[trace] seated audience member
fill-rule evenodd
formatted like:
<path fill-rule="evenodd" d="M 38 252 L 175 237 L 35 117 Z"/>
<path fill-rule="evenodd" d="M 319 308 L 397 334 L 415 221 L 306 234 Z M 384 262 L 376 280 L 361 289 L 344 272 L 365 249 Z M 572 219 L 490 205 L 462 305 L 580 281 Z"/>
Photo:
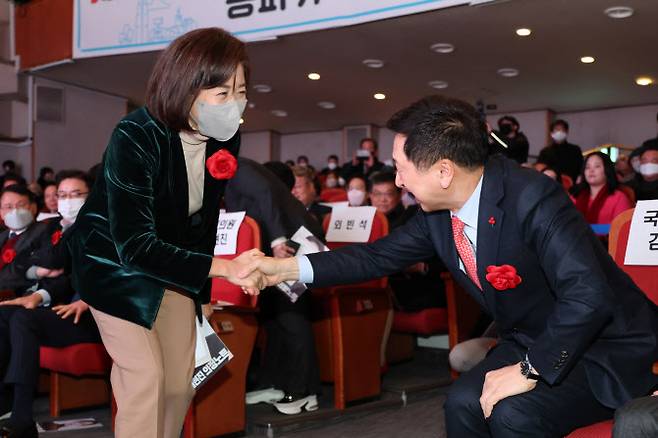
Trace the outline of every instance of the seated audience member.
<path fill-rule="evenodd" d="M 339 174 L 336 170 L 331 170 L 325 173 L 325 177 L 323 185 L 323 189 L 330 189 L 339 188 Z"/>
<path fill-rule="evenodd" d="M 67 241 L 73 231 L 77 214 L 85 200 L 89 190 L 85 173 L 80 171 L 65 171 L 58 174 L 59 209 L 62 213 L 62 220 L 49 230 L 53 233 L 29 258 L 30 269 L 26 273 L 27 277 L 36 281 L 36 292 L 28 293 L 0 304 L 0 367 L 4 380 L 0 388 L 0 414 L 12 411 L 10 420 L 4 425 L 3 436 L 29 438 L 38 436 L 33 417 L 33 399 L 39 380 L 39 346 L 62 347 L 78 343 L 100 342 L 98 331 L 85 303 L 79 299 L 71 288 L 69 277 L 71 262 Z"/>
<path fill-rule="evenodd" d="M 335 172 L 338 176 L 339 174 L 340 176 L 341 168 L 339 165 L 338 157 L 339 156 L 331 154 L 333 155 L 329 155 L 327 161 L 327 165 L 321 172 L 322 175 L 326 175 L 331 172 Z"/>
<path fill-rule="evenodd" d="M 570 176 L 575 183 L 582 168 L 583 162 L 582 152 L 579 146 L 567 142 L 567 138 L 569 130 L 569 126 L 567 122 L 563 120 L 556 120 L 551 125 L 551 133 L 552 143 L 542 149 L 537 160 L 538 163 L 542 163 L 549 167 L 559 170 L 563 174 Z"/>
<path fill-rule="evenodd" d="M 353 175 L 362 175 L 367 178 L 373 173 L 382 170 L 384 164 L 378 160 L 378 146 L 376 141 L 372 138 L 363 138 L 360 143 L 359 149 L 355 151 L 352 160 L 345 163 L 342 167 L 342 177 L 345 181 L 349 181 Z"/>
<path fill-rule="evenodd" d="M 259 298 L 260 318 L 267 332 L 266 348 L 256 390 L 247 393 L 247 403 L 272 402 L 279 412 L 290 415 L 317 409 L 317 397 L 321 387 L 311 319 L 311 294 L 308 290 L 294 304 L 278 289 L 270 287 L 263 291 Z M 302 225 L 321 240 L 324 230 L 316 220 L 292 194 L 284 182 L 287 177 L 280 179 L 266 167 L 246 158 L 238 157 L 238 171 L 227 185 L 224 198 L 227 211 L 243 211 L 259 223 L 264 244 L 263 251 L 278 258 L 293 257 L 296 250 L 287 246 L 287 241 Z M 288 167 L 280 163 L 289 172 Z"/>
<path fill-rule="evenodd" d="M 658 199 L 658 144 L 653 144 L 643 146 L 640 157 L 639 173 L 638 178 L 627 184 L 634 189 L 638 201 L 643 200 Z"/>
<path fill-rule="evenodd" d="M 508 147 L 504 148 L 496 142 L 492 144 L 496 146 L 495 150 L 516 161 L 520 164 L 524 163 L 528 160 L 529 146 L 527 138 L 520 130 L 520 125 L 516 118 L 507 115 L 502 117 L 498 121 L 498 136 L 506 143 Z"/>
<path fill-rule="evenodd" d="M 25 186 L 13 185 L 5 188 L 0 196 L 0 214 L 8 229 L 0 234 L 0 290 L 12 291 L 18 296 L 32 292 L 31 288 L 35 285 L 35 281 L 26 278 L 26 273 L 29 267 L 28 258 L 49 239 L 47 224 L 34 222 L 37 211 L 37 204 L 34 196 Z"/>
<path fill-rule="evenodd" d="M 325 215 L 331 213 L 331 208 L 318 203 L 317 200 L 319 190 L 317 180 L 313 171 L 309 167 L 295 166 L 292 171 L 295 177 L 295 183 L 291 192 L 295 198 L 297 198 L 316 219 L 321 224 Z"/>
<path fill-rule="evenodd" d="M 586 157 L 582 175 L 583 182 L 575 187 L 573 191 L 576 207 L 585 217 L 589 224 L 609 224 L 620 213 L 632 207 L 631 203 L 625 193 L 618 189 L 618 184 L 613 164 L 607 155 L 600 152 L 593 152 Z"/>
<path fill-rule="evenodd" d="M 50 182 L 52 183 L 47 183 L 44 189 L 44 206 L 42 212 L 46 213 L 50 213 L 54 214 L 58 212 L 57 186 L 56 182 Z"/>
<path fill-rule="evenodd" d="M 360 175 L 353 175 L 347 182 L 347 196 L 350 207 L 356 207 L 369 205 L 368 204 L 367 183 L 364 177 Z"/>
<path fill-rule="evenodd" d="M 615 163 L 615 170 L 617 177 L 618 182 L 623 183 L 627 183 L 631 181 L 636 178 L 636 173 L 631 165 L 630 161 L 628 156 L 621 154 L 617 159 Z"/>
<path fill-rule="evenodd" d="M 285 164 L 291 168 L 295 166 L 295 162 L 292 160 L 287 160 L 286 159 Z"/>
<path fill-rule="evenodd" d="M 47 185 L 55 182 L 55 175 L 53 169 L 49 167 L 42 167 L 39 173 L 39 177 L 36 182 L 40 185 L 43 191 Z"/>
<path fill-rule="evenodd" d="M 289 193 L 291 191 L 295 183 L 295 177 L 290 166 L 288 164 L 277 161 L 266 162 L 263 166 L 271 172 L 281 181 L 282 181 L 287 188 Z"/>
<path fill-rule="evenodd" d="M 616 410 L 615 414 L 613 430 L 613 438 L 651 438 L 658 437 L 658 391 L 654 391 L 652 395 L 632 400 L 622 407 Z"/>
<path fill-rule="evenodd" d="M 402 200 L 402 189 L 395 184 L 395 173 L 388 171 L 381 171 L 373 174 L 369 180 L 369 195 L 371 203 L 378 211 L 386 215 L 389 225 L 390 231 L 407 222 L 407 220 L 417 212 L 417 208 L 414 204 L 408 208 L 403 205 Z"/>
<path fill-rule="evenodd" d="M 7 175 L 12 175 L 16 173 L 16 163 L 12 160 L 5 160 L 2 165 L 3 170 L 3 174 L 0 178 L 0 183 L 4 188 L 4 180 Z"/>
<path fill-rule="evenodd" d="M 19 175 L 15 174 L 5 174 L 3 185 L 3 188 L 5 188 L 13 185 L 17 185 L 27 187 L 27 184 L 25 179 Z"/>

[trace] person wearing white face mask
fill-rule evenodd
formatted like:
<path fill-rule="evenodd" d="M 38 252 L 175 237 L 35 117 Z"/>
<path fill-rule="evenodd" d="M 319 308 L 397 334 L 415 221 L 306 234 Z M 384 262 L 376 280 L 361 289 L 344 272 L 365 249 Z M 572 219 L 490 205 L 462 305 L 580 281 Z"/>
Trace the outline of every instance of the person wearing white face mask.
<path fill-rule="evenodd" d="M 632 187 L 635 192 L 637 200 L 643 200 L 658 199 L 658 144 L 650 144 L 642 147 L 642 151 L 640 157 L 639 173 L 638 177 L 629 183 L 628 185 Z"/>
<path fill-rule="evenodd" d="M 567 138 L 569 130 L 569 124 L 563 120 L 556 120 L 551 124 L 550 128 L 552 143 L 542 149 L 536 163 L 542 163 L 550 167 L 555 169 L 562 174 L 570 176 L 575 183 L 583 165 L 582 149 L 577 145 L 567 142 Z"/>
<path fill-rule="evenodd" d="M 328 156 L 327 161 L 327 166 L 323 169 L 322 170 L 320 174 L 322 175 L 326 175 L 331 172 L 335 172 L 338 175 L 340 175 L 342 169 L 339 164 L 339 159 L 337 155 L 332 154 Z"/>
<path fill-rule="evenodd" d="M 103 157 L 102 169 L 86 202 L 78 214 L 71 243 L 73 263 L 72 284 L 89 306 L 107 350 L 113 360 L 112 385 L 118 408 L 115 424 L 115 437 L 179 438 L 187 409 L 194 393 L 191 385 L 195 362 L 196 324 L 202 317 L 202 305 L 210 301 L 211 278 L 222 277 L 242 287 L 244 291 L 255 296 L 264 285 L 262 275 L 256 273 L 245 278 L 237 278 L 241 267 L 263 253 L 257 250 L 247 251 L 232 261 L 213 257 L 220 204 L 227 181 L 235 174 L 240 143 L 240 120 L 247 101 L 248 60 L 244 43 L 218 27 L 194 30 L 175 39 L 159 56 L 147 85 L 145 106 L 126 116 L 115 128 Z"/>
<path fill-rule="evenodd" d="M 368 205 L 368 201 L 367 186 L 365 179 L 361 176 L 354 176 L 347 182 L 347 195 L 350 208 L 351 207 L 356 207 Z"/>

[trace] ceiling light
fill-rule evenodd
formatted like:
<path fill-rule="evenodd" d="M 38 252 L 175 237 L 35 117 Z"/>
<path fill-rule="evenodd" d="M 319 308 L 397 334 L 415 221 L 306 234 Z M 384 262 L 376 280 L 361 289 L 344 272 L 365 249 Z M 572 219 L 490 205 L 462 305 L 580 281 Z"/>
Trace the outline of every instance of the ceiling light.
<path fill-rule="evenodd" d="M 384 65 L 384 61 L 379 59 L 364 59 L 361 63 L 367 67 L 375 69 L 382 68 Z"/>
<path fill-rule="evenodd" d="M 437 80 L 433 80 L 428 83 L 429 86 L 435 89 L 444 89 L 448 87 L 448 83 L 445 81 Z"/>
<path fill-rule="evenodd" d="M 520 29 L 516 29 L 516 34 L 519 36 L 525 37 L 530 35 L 532 33 L 531 29 L 525 28 L 518 28 Z"/>
<path fill-rule="evenodd" d="M 269 93 L 272 91 L 272 87 L 268 85 L 264 84 L 257 84 L 253 86 L 253 88 L 254 90 L 259 93 Z"/>
<path fill-rule="evenodd" d="M 609 17 L 615 19 L 622 19 L 630 17 L 634 14 L 633 8 L 624 6 L 613 6 L 615 7 L 610 7 L 604 10 L 604 13 Z"/>
<path fill-rule="evenodd" d="M 271 114 L 277 117 L 285 117 L 289 114 L 284 110 L 273 110 L 272 109 Z"/>
<path fill-rule="evenodd" d="M 251 109 L 255 108 L 256 106 L 257 105 L 253 102 L 249 102 L 247 105 L 248 108 Z"/>
<path fill-rule="evenodd" d="M 243 124 L 245 122 L 244 118 L 240 118 L 240 124 Z"/>
<path fill-rule="evenodd" d="M 308 79 L 313 80 L 315 81 L 320 79 L 320 74 L 318 73 L 312 72 L 307 75 Z"/>
<path fill-rule="evenodd" d="M 447 43 L 436 43 L 432 45 L 431 44 L 430 49 L 436 53 L 445 54 L 452 53 L 455 49 L 454 45 Z"/>
<path fill-rule="evenodd" d="M 515 77 L 519 75 L 519 70 L 514 68 L 502 68 L 498 70 L 497 69 L 497 73 L 501 76 L 506 77 Z"/>
<path fill-rule="evenodd" d="M 318 106 L 323 109 L 335 109 L 336 107 L 335 103 L 327 101 L 322 101 L 317 103 Z"/>
<path fill-rule="evenodd" d="M 595 58 L 591 56 L 584 56 L 580 58 L 580 61 L 585 64 L 590 64 L 595 62 Z"/>
<path fill-rule="evenodd" d="M 386 97 L 386 95 L 382 93 L 375 93 L 373 97 L 377 100 L 384 100 Z"/>
<path fill-rule="evenodd" d="M 637 85 L 644 86 L 652 85 L 654 82 L 654 80 L 653 79 L 649 77 L 644 76 L 642 77 L 637 77 L 635 81 Z"/>

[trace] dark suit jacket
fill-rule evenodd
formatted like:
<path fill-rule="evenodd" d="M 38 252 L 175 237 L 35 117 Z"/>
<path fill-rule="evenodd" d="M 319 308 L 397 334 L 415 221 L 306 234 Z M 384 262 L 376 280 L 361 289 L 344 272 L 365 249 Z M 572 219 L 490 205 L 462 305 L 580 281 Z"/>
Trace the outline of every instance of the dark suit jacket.
<path fill-rule="evenodd" d="M 30 280 L 26 278 L 26 272 L 30 267 L 29 258 L 37 249 L 45 244 L 50 237 L 48 233 L 49 228 L 47 224 L 39 222 L 31 224 L 24 232 L 19 235 L 14 247 L 16 252 L 16 256 L 12 262 L 4 266 L 0 271 L 0 290 L 13 290 L 17 295 L 21 295 L 29 288 L 35 284 L 35 280 Z M 0 234 L 0 248 L 5 244 L 8 238 L 10 230 L 7 229 Z"/>
<path fill-rule="evenodd" d="M 224 200 L 227 211 L 244 211 L 259 223 L 264 250 L 269 251 L 271 242 L 280 237 L 289 238 L 303 225 L 316 236 L 322 238 L 324 233 L 322 227 L 304 207 L 302 203 L 295 198 L 285 184 L 264 166 L 252 160 L 241 157 L 238 160 L 239 166 L 235 176 L 227 183 Z"/>
<path fill-rule="evenodd" d="M 199 311 L 201 301 L 209 301 L 210 284 L 208 277 L 215 243 L 220 201 L 227 181 L 214 179 L 206 169 L 205 173 L 203 206 L 197 214 L 188 217 L 188 183 L 184 156 L 179 136 L 151 116 L 146 108 L 140 108 L 124 118 L 115 128 L 103 157 L 103 171 L 99 176 L 90 195 L 77 218 L 77 230 L 70 242 L 73 256 L 73 286 L 87 303 L 98 310 L 149 328 L 155 320 L 165 288 L 185 292 L 195 299 Z M 223 148 L 237 156 L 240 138 L 238 133 L 225 143 L 209 139 L 206 148 L 206 158 Z"/>
<path fill-rule="evenodd" d="M 578 361 L 583 361 L 592 391 L 602 404 L 615 408 L 632 398 L 647 394 L 658 379 L 651 373 L 652 363 L 658 359 L 658 309 L 616 264 L 599 242 L 560 185 L 532 170 L 522 168 L 503 156 L 493 156 L 485 168 L 479 208 L 477 245 L 477 269 L 483 292 L 460 270 L 448 211 L 421 212 L 406 224 L 373 244 L 347 247 L 339 251 L 310 255 L 316 285 L 321 286 L 339 282 L 350 283 L 391 274 L 416 261 L 438 254 L 452 275 L 482 306 L 495 319 L 501 338 L 513 340 L 529 349 L 529 360 L 549 384 L 558 384 Z M 523 280 L 516 288 L 498 291 L 486 280 L 486 266 L 513 265 Z M 488 223 L 490 216 L 495 219 L 495 226 Z"/>

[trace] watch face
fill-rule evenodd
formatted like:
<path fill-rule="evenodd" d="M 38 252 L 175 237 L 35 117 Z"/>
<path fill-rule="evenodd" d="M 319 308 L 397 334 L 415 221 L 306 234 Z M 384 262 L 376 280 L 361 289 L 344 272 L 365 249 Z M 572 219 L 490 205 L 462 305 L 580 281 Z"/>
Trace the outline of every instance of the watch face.
<path fill-rule="evenodd" d="M 527 377 L 530 371 L 529 363 L 522 361 L 520 364 L 521 371 L 522 375 Z"/>

